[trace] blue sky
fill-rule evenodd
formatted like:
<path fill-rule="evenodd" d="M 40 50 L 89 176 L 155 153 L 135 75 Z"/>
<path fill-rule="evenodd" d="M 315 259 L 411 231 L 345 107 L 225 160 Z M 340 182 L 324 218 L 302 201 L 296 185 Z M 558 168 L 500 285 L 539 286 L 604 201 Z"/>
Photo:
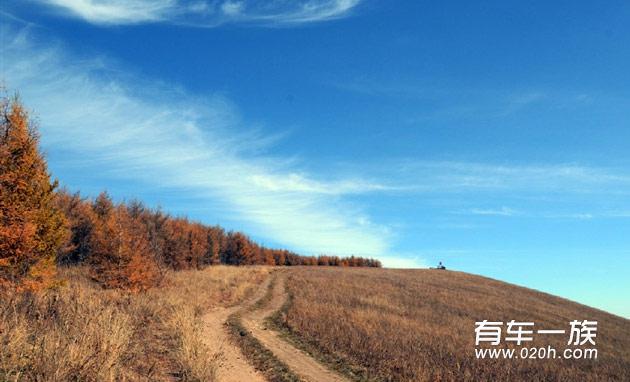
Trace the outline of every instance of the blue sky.
<path fill-rule="evenodd" d="M 246 232 L 265 245 L 287 247 L 305 254 L 330 253 L 379 257 L 387 266 L 424 267 L 443 261 L 449 268 L 475 273 L 534 288 L 630 317 L 630 109 L 630 4 L 626 1 L 593 2 L 545 1 L 446 2 L 355 0 L 264 1 L 100 0 L 34 0 L 2 2 L 2 79 L 9 90 L 17 90 L 38 119 L 51 171 L 65 186 L 91 196 L 106 188 L 118 200 L 137 198 L 176 214 Z"/>

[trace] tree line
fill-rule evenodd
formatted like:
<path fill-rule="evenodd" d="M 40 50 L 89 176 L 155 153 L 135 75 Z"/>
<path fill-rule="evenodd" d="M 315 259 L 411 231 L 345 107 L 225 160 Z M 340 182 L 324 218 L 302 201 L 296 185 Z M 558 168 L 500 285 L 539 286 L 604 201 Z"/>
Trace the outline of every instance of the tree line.
<path fill-rule="evenodd" d="M 1 116 L 0 139 L 0 288 L 10 286 L 31 290 L 54 286 L 57 282 L 55 275 L 56 265 L 88 265 L 92 277 L 106 287 L 140 291 L 159 284 L 169 270 L 199 269 L 218 264 L 241 265 L 254 265 L 258 264 L 282 266 L 306 265 L 315 266 L 382 267 L 378 260 L 360 257 L 314 256 L 302 256 L 285 249 L 271 249 L 258 244 L 241 232 L 226 232 L 221 226 L 209 226 L 180 217 L 173 217 L 158 209 L 149 208 L 141 202 L 115 203 L 105 191 L 92 200 L 58 189 L 57 181 L 51 181 L 46 162 L 39 150 L 39 134 L 24 108 L 16 98 L 2 97 L 0 107 Z"/>

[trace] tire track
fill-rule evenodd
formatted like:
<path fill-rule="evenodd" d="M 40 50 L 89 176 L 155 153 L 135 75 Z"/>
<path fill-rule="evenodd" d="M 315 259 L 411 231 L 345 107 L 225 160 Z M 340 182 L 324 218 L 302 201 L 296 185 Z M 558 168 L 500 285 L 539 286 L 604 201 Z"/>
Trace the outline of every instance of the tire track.
<path fill-rule="evenodd" d="M 288 299 L 288 295 L 286 291 L 285 284 L 286 272 L 277 272 L 276 276 L 276 281 L 272 291 L 272 295 L 270 301 L 263 307 L 256 310 L 245 312 L 242 317 L 242 323 L 252 334 L 256 338 L 280 360 L 286 364 L 293 372 L 306 382 L 346 382 L 348 380 L 335 372 L 327 368 L 312 357 L 301 350 L 288 343 L 280 337 L 279 333 L 273 330 L 268 330 L 265 324 L 266 319 L 280 309 Z"/>

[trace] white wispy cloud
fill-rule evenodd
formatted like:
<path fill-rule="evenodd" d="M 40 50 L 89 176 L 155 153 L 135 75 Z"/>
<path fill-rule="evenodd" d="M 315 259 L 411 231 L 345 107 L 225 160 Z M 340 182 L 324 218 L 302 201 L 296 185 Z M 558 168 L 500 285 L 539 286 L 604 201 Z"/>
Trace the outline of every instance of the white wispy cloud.
<path fill-rule="evenodd" d="M 474 208 L 467 211 L 471 214 L 476 215 L 499 216 L 513 216 L 519 213 L 515 210 L 504 206 L 498 209 L 490 209 Z"/>
<path fill-rule="evenodd" d="M 344 255 L 351 254 L 374 256 L 388 252 L 390 236 L 387 228 L 373 223 L 362 210 L 344 200 L 345 195 L 383 190 L 388 187 L 354 177 L 331 181 L 317 180 L 297 167 L 292 161 L 266 155 L 256 138 L 248 135 L 247 128 L 230 102 L 219 96 L 198 99 L 172 87 L 143 83 L 142 78 L 122 74 L 122 69 L 103 58 L 89 59 L 77 58 L 58 45 L 45 47 L 33 42 L 28 32 L 14 33 L 3 27 L 2 56 L 2 75 L 8 86 L 19 90 L 26 105 L 35 110 L 39 117 L 44 145 L 64 149 L 77 164 L 88 160 L 92 170 L 113 178 L 141 181 L 150 186 L 175 188 L 209 201 L 221 201 L 234 219 L 246 222 L 258 235 L 307 253 L 327 252 Z"/>
<path fill-rule="evenodd" d="M 630 217 L 630 213 L 619 212 L 615 211 L 599 211 L 595 213 L 589 212 L 565 212 L 523 211 L 504 207 L 496 209 L 488 208 L 489 209 L 475 208 L 459 211 L 455 214 L 468 215 L 515 217 L 520 217 L 540 219 L 575 220 L 608 219 L 621 219 Z"/>
<path fill-rule="evenodd" d="M 221 6 L 221 11 L 226 15 L 231 16 L 238 15 L 242 12 L 244 7 L 244 3 L 241 1 L 225 1 Z"/>
<path fill-rule="evenodd" d="M 39 2 L 56 7 L 58 11 L 62 10 L 70 12 L 73 16 L 78 17 L 90 22 L 100 24 L 129 24 L 145 22 L 152 22 L 164 20 L 168 13 L 173 11 L 176 2 L 171 0 L 110 0 L 106 1 L 92 0 L 42 0 Z"/>
<path fill-rule="evenodd" d="M 402 160 L 395 164 L 386 165 L 386 171 L 390 173 L 396 172 L 396 177 L 407 179 L 408 183 L 407 188 L 419 192 L 491 192 L 514 191 L 532 193 L 562 192 L 566 194 L 583 193 L 593 193 L 622 194 L 630 192 L 630 173 L 618 168 L 610 168 L 573 164 L 499 164 L 471 162 Z"/>
<path fill-rule="evenodd" d="M 529 106 L 540 102 L 544 100 L 549 96 L 541 92 L 527 92 L 525 93 L 515 94 L 508 98 L 508 103 L 498 115 L 506 116 L 519 111 Z"/>
<path fill-rule="evenodd" d="M 380 258 L 382 263 L 384 267 L 391 268 L 401 268 L 405 269 L 412 268 L 427 268 L 429 267 L 424 259 L 415 255 L 411 254 L 401 254 L 399 255 L 392 255 L 384 256 Z"/>
<path fill-rule="evenodd" d="M 373 182 L 367 182 L 361 179 L 349 179 L 340 181 L 324 182 L 320 182 L 313 179 L 310 179 L 302 174 L 291 173 L 284 176 L 256 175 L 251 176 L 251 181 L 258 186 L 269 191 L 287 191 L 318 194 L 338 195 L 349 194 L 357 194 L 374 191 L 391 191 L 400 189 L 399 187 L 389 186 Z"/>
<path fill-rule="evenodd" d="M 585 220 L 589 220 L 595 218 L 595 215 L 594 215 L 590 213 L 573 213 L 569 214 L 565 214 L 551 215 L 545 216 L 549 218 L 562 219 L 570 219 Z"/>
<path fill-rule="evenodd" d="M 570 213 L 558 214 L 544 214 L 539 217 L 545 218 L 556 219 L 573 219 L 580 220 L 603 219 L 625 219 L 630 218 L 630 212 L 624 211 L 599 211 L 595 212 Z"/>
<path fill-rule="evenodd" d="M 203 27 L 212 27 L 226 23 L 237 22 L 264 25 L 296 24 L 316 22 L 334 19 L 346 16 L 359 4 L 361 0 L 279 0 L 274 1 L 260 0 L 88 0 L 33 0 L 48 5 L 52 9 L 63 14 L 82 19 L 93 24 L 108 25 L 120 25 L 161 22 Z"/>

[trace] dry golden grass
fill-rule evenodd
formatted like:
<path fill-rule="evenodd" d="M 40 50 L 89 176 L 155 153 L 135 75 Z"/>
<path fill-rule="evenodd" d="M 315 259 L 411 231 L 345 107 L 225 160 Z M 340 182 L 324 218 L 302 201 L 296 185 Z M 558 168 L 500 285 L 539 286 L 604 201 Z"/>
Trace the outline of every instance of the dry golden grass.
<path fill-rule="evenodd" d="M 248 296 L 259 286 L 270 271 L 270 267 L 249 267 L 215 266 L 201 271 L 182 271 L 171 274 L 164 287 L 151 290 L 146 297 L 157 302 L 165 310 L 159 315 L 168 333 L 174 333 L 176 341 L 174 357 L 180 371 L 179 379 L 199 381 L 210 381 L 214 380 L 215 365 L 220 355 L 216 349 L 209 349 L 203 339 L 202 316 L 205 310 L 214 306 L 230 306 L 242 301 Z"/>
<path fill-rule="evenodd" d="M 74 289 L 60 293 L 48 294 L 43 296 L 23 295 L 13 295 L 3 296 L 0 311 L 0 380 L 62 381 L 83 380 L 104 380 L 125 379 L 129 373 L 123 366 L 130 339 L 133 333 L 133 322 L 130 316 L 114 306 L 110 305 L 92 289 Z"/>
<path fill-rule="evenodd" d="M 415 381 L 505 380 L 576 381 L 591 380 L 595 381 L 630 380 L 630 321 L 610 314 L 549 295 L 482 277 L 452 271 L 367 269 L 305 268 L 294 270 L 286 283 L 293 300 L 280 321 L 289 328 L 293 338 L 320 352 L 323 357 L 355 370 L 358 380 Z M 597 347 L 599 354 L 598 360 L 527 360 L 521 359 L 479 360 L 474 357 L 475 323 L 484 319 L 491 321 L 534 321 L 537 328 L 568 329 L 569 320 L 598 320 Z M 526 347 L 554 345 L 558 350 L 566 347 L 568 336 L 538 334 Z"/>
<path fill-rule="evenodd" d="M 269 269 L 264 267 L 235 267 L 217 266 L 201 271 L 186 271 L 169 274 L 163 287 L 153 289 L 143 294 L 134 295 L 112 290 L 103 290 L 87 278 L 85 270 L 80 268 L 63 270 L 62 274 L 67 280 L 67 285 L 59 290 L 36 295 L 11 293 L 0 296 L 0 381 L 165 381 L 169 380 L 212 381 L 217 350 L 207 348 L 200 338 L 202 312 L 213 306 L 228 306 L 239 302 L 251 293 L 268 274 Z"/>

